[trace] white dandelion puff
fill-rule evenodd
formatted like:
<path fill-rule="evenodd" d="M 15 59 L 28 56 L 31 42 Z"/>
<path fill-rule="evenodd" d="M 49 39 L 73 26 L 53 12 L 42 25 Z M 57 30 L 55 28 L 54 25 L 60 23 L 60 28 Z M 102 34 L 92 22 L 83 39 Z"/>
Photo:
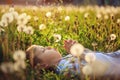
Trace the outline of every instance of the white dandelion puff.
<path fill-rule="evenodd" d="M 120 24 L 120 19 L 117 19 L 117 23 Z"/>
<path fill-rule="evenodd" d="M 6 13 L 2 16 L 2 20 L 6 20 L 8 22 L 6 23 L 11 23 L 14 19 L 12 13 Z"/>
<path fill-rule="evenodd" d="M 89 14 L 90 13 L 85 13 L 84 16 L 84 18 L 88 18 Z"/>
<path fill-rule="evenodd" d="M 21 50 L 17 50 L 19 51 L 15 51 L 13 55 L 13 59 L 16 61 L 23 60 L 27 59 L 26 58 L 25 52 Z"/>
<path fill-rule="evenodd" d="M 99 13 L 97 13 L 96 17 L 99 19 L 103 16 Z"/>
<path fill-rule="evenodd" d="M 29 26 L 25 28 L 24 31 L 26 34 L 33 34 L 34 32 L 34 28 L 33 30 L 32 26 Z"/>
<path fill-rule="evenodd" d="M 80 43 L 75 43 L 75 44 L 71 46 L 70 51 L 72 55 L 76 57 L 80 57 L 81 55 L 82 53 L 83 55 L 84 49 L 83 45 L 79 44 Z"/>
<path fill-rule="evenodd" d="M 116 39 L 116 35 L 115 34 L 111 34 L 110 36 L 110 40 L 115 40 Z"/>
<path fill-rule="evenodd" d="M 17 29 L 18 32 L 22 32 L 26 29 L 26 25 L 19 25 L 18 24 Z"/>
<path fill-rule="evenodd" d="M 92 69 L 90 65 L 85 65 L 82 69 L 83 74 L 86 75 L 91 75 L 93 73 Z"/>
<path fill-rule="evenodd" d="M 48 18 L 52 16 L 52 13 L 51 12 L 47 12 L 46 14 L 46 18 L 47 16 Z"/>
<path fill-rule="evenodd" d="M 96 60 L 96 57 L 94 53 L 87 53 L 85 56 L 85 61 L 91 64 L 93 62 Z"/>
<path fill-rule="evenodd" d="M 53 36 L 55 40 L 55 42 L 59 42 L 61 39 L 61 35 L 59 34 L 54 34 Z"/>
<path fill-rule="evenodd" d="M 40 30 L 42 30 L 46 29 L 46 25 L 44 24 L 40 24 L 39 27 Z"/>
<path fill-rule="evenodd" d="M 11 12 L 15 11 L 15 10 L 12 6 L 10 9 L 9 7 L 9 12 Z"/>
<path fill-rule="evenodd" d="M 70 19 L 69 15 L 68 17 L 67 15 L 65 18 L 65 21 L 69 21 Z"/>
<path fill-rule="evenodd" d="M 106 14 L 104 16 L 105 21 L 106 20 L 110 17 Z"/>

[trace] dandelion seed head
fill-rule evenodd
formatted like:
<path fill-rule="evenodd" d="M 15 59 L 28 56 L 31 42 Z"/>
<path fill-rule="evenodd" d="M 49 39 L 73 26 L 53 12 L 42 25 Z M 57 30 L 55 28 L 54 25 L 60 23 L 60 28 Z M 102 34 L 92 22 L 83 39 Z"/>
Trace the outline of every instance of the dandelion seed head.
<path fill-rule="evenodd" d="M 26 65 L 24 60 L 20 60 L 22 61 L 18 61 L 14 63 L 14 70 L 16 71 L 20 71 L 26 68 Z"/>
<path fill-rule="evenodd" d="M 46 29 L 46 25 L 44 24 L 40 24 L 39 26 L 39 30 L 43 30 Z"/>
<path fill-rule="evenodd" d="M 16 51 L 15 51 L 13 55 L 13 58 L 15 61 L 24 60 L 26 59 L 26 55 L 24 51 L 20 50 Z"/>
<path fill-rule="evenodd" d="M 33 30 L 32 26 L 29 26 L 25 28 L 24 31 L 26 34 L 30 34 L 30 35 L 34 33 L 34 28 Z"/>
<path fill-rule="evenodd" d="M 19 25 L 18 24 L 17 29 L 18 32 L 22 32 L 26 29 L 26 25 Z"/>
<path fill-rule="evenodd" d="M 84 52 L 84 48 L 81 44 L 77 43 L 76 43 L 71 46 L 70 51 L 73 56 L 80 57 L 83 53 Z"/>
<path fill-rule="evenodd" d="M 65 18 L 65 21 L 69 21 L 70 19 L 69 15 L 68 17 L 67 15 Z"/>
<path fill-rule="evenodd" d="M 115 40 L 116 39 L 116 35 L 115 34 L 111 34 L 110 36 L 110 40 Z"/>
<path fill-rule="evenodd" d="M 46 18 L 47 16 L 48 18 L 52 16 L 52 13 L 51 12 L 47 12 L 46 14 Z"/>
<path fill-rule="evenodd" d="M 53 36 L 55 40 L 55 42 L 59 42 L 61 39 L 61 35 L 59 34 L 54 34 Z"/>

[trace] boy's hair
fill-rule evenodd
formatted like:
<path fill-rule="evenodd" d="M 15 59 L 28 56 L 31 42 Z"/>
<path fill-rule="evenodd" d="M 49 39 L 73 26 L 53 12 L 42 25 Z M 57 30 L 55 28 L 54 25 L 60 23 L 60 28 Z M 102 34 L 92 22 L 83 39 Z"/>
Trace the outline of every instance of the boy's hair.
<path fill-rule="evenodd" d="M 33 45 L 29 47 L 26 51 L 26 58 L 28 59 L 31 66 L 34 67 L 38 64 L 36 63 L 40 63 L 42 61 L 36 57 L 39 56 L 39 55 L 35 53 L 36 51 L 36 47 L 37 49 L 38 45 Z"/>

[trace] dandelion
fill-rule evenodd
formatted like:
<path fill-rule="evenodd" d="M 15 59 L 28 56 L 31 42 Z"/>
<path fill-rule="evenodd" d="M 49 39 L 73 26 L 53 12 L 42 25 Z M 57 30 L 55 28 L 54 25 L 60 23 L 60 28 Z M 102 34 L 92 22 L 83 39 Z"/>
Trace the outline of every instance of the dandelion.
<path fill-rule="evenodd" d="M 15 51 L 13 55 L 13 59 L 16 61 L 20 61 L 18 60 L 22 61 L 20 60 L 25 60 L 26 56 L 24 51 L 20 50 L 16 51 Z"/>
<path fill-rule="evenodd" d="M 26 29 L 26 25 L 18 25 L 17 28 L 18 32 L 22 32 Z"/>
<path fill-rule="evenodd" d="M 84 16 L 84 18 L 88 18 L 89 14 L 90 13 L 85 13 Z"/>
<path fill-rule="evenodd" d="M 71 45 L 70 51 L 72 55 L 78 57 L 82 55 L 84 51 L 84 47 L 80 44 L 79 43 L 75 43 L 72 47 Z"/>
<path fill-rule="evenodd" d="M 58 11 L 61 12 L 63 10 L 61 6 L 59 8 L 58 6 Z"/>
<path fill-rule="evenodd" d="M 26 68 L 25 61 L 23 60 L 19 61 L 18 61 L 14 63 L 14 70 L 17 71 L 21 71 L 21 70 Z"/>
<path fill-rule="evenodd" d="M 115 34 L 111 34 L 110 36 L 110 40 L 115 40 L 116 39 L 116 35 Z"/>
<path fill-rule="evenodd" d="M 23 25 L 27 24 L 30 17 L 26 15 L 28 14 L 25 13 L 23 13 L 19 15 L 17 19 L 17 24 L 19 25 L 23 24 Z"/>
<path fill-rule="evenodd" d="M 3 18 L 0 22 L 0 26 L 5 27 L 9 26 L 8 25 L 8 24 L 6 20 L 5 18 L 3 21 Z"/>
<path fill-rule="evenodd" d="M 2 63 L 0 67 L 2 72 L 7 73 L 13 73 L 14 72 L 13 63 L 11 62 L 7 62 L 9 63 Z"/>
<path fill-rule="evenodd" d="M 32 26 L 29 26 L 25 28 L 24 31 L 26 34 L 33 34 L 34 32 L 34 28 L 33 30 Z"/>
<path fill-rule="evenodd" d="M 59 42 L 61 39 L 61 35 L 59 34 L 54 34 L 53 37 L 55 38 L 55 42 Z"/>
<path fill-rule="evenodd" d="M 10 9 L 9 7 L 9 12 L 14 12 L 15 10 L 12 6 Z"/>
<path fill-rule="evenodd" d="M 120 24 L 120 19 L 117 19 L 117 23 Z"/>
<path fill-rule="evenodd" d="M 86 62 L 90 63 L 94 62 L 96 58 L 94 53 L 87 53 L 85 56 L 85 58 Z"/>
<path fill-rule="evenodd" d="M 47 18 L 51 17 L 52 13 L 51 15 L 51 12 L 48 12 L 46 13 L 46 17 L 49 17 Z"/>
<path fill-rule="evenodd" d="M 96 17 L 99 19 L 103 16 L 99 13 L 97 13 Z"/>
<path fill-rule="evenodd" d="M 34 16 L 34 21 L 38 21 L 40 19 L 36 16 Z"/>
<path fill-rule="evenodd" d="M 90 65 L 85 65 L 82 69 L 83 74 L 86 75 L 91 75 L 92 73 L 92 69 Z"/>
<path fill-rule="evenodd" d="M 69 21 L 70 19 L 69 15 L 68 17 L 67 15 L 65 18 L 65 21 Z"/>
<path fill-rule="evenodd" d="M 44 24 L 40 24 L 39 27 L 40 30 L 42 30 L 46 29 L 46 25 Z"/>
<path fill-rule="evenodd" d="M 19 16 L 18 13 L 19 12 L 14 11 L 12 12 L 11 12 L 13 16 L 13 18 L 17 20 L 18 16 Z"/>
<path fill-rule="evenodd" d="M 106 14 L 104 16 L 105 21 L 106 20 L 110 17 Z"/>
<path fill-rule="evenodd" d="M 2 16 L 2 20 L 6 20 L 8 22 L 6 23 L 11 23 L 14 19 L 12 13 L 6 13 Z"/>

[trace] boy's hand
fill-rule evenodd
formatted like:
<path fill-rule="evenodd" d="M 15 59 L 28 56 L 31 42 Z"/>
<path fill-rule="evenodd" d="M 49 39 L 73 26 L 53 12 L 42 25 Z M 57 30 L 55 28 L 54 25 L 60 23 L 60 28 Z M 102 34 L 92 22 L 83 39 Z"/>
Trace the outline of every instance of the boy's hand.
<path fill-rule="evenodd" d="M 68 54 L 69 52 L 70 54 L 70 49 L 73 44 L 77 43 L 77 41 L 73 40 L 65 40 L 64 43 L 64 47 Z"/>

